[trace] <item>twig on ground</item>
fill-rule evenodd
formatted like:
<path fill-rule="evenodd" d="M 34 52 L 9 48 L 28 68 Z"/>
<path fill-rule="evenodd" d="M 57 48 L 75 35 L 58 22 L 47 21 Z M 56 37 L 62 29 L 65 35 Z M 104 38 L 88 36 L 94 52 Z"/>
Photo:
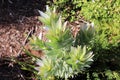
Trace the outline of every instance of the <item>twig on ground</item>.
<path fill-rule="evenodd" d="M 24 47 L 26 43 L 30 35 L 31 35 L 34 30 L 34 28 L 32 28 L 29 32 L 27 36 L 23 42 L 22 46 L 17 55 L 19 56 L 21 53 L 23 49 L 23 45 Z M 18 41 L 20 45 L 22 44 Z"/>

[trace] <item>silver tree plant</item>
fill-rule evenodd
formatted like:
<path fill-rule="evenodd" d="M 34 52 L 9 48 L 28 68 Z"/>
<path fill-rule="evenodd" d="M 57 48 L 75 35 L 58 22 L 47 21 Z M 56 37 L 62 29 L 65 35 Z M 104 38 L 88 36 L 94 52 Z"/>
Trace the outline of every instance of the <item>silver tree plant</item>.
<path fill-rule="evenodd" d="M 66 80 L 70 77 L 74 77 L 75 74 L 81 73 L 87 69 L 85 68 L 89 68 L 91 63 L 93 62 L 93 54 L 91 50 L 90 52 L 87 48 L 86 44 L 83 45 L 81 42 L 82 46 L 78 44 L 79 45 L 74 46 L 75 42 L 76 39 L 74 39 L 69 28 L 66 23 L 66 22 L 63 21 L 60 15 L 61 14 L 56 13 L 56 9 L 54 8 L 52 11 L 47 5 L 46 10 L 46 12 L 39 11 L 40 15 L 39 19 L 44 25 L 44 26 L 47 30 L 47 32 L 45 36 L 48 40 L 49 41 L 43 41 L 43 40 L 36 37 L 31 38 L 31 44 L 35 46 L 33 47 L 37 46 L 37 48 L 43 51 L 44 55 L 44 57 L 40 58 L 36 58 L 36 64 L 39 66 L 35 67 L 35 70 L 37 70 L 37 75 L 43 80 L 56 80 L 60 78 L 62 78 Z M 88 38 L 91 39 L 90 36 L 91 38 L 93 34 L 92 30 L 91 30 L 92 28 L 88 27 L 90 28 L 82 28 L 82 33 L 86 34 L 86 35 L 79 38 L 87 38 L 88 41 Z M 92 33 L 92 34 L 89 34 L 91 31 Z M 89 35 L 87 35 L 88 33 Z"/>

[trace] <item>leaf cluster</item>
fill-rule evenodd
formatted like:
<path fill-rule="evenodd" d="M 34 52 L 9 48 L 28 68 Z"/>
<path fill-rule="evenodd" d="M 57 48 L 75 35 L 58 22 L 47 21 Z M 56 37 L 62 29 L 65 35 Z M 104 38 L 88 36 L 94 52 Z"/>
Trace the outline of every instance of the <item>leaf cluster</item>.
<path fill-rule="evenodd" d="M 41 16 L 39 18 L 41 22 L 43 22 L 48 29 L 48 31 L 46 35 L 45 35 L 48 40 L 46 42 L 41 39 L 40 39 L 37 37 L 35 37 L 31 38 L 31 43 L 34 47 L 37 46 L 37 48 L 41 50 L 45 53 L 45 57 L 37 60 L 37 63 L 39 66 L 35 68 L 38 72 L 38 75 L 41 76 L 42 80 L 54 80 L 58 78 L 63 78 L 67 80 L 69 77 L 73 77 L 74 75 L 79 73 L 83 71 L 88 67 L 90 67 L 90 65 L 93 60 L 93 58 L 92 60 L 93 55 L 91 51 L 90 53 L 85 45 L 83 46 L 79 45 L 75 47 L 74 45 L 75 41 L 75 40 L 72 35 L 69 28 L 67 27 L 66 22 L 63 23 L 61 16 L 58 15 L 55 11 L 55 9 L 51 10 L 50 10 L 48 6 L 46 8 L 46 12 L 42 12 L 40 11 Z"/>

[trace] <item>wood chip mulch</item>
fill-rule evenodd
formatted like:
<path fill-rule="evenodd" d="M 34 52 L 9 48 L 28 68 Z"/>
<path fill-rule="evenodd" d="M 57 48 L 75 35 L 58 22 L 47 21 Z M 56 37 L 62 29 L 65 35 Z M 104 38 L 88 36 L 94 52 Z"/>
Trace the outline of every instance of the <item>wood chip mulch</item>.
<path fill-rule="evenodd" d="M 40 28 L 38 27 L 42 25 L 41 24 L 39 20 L 38 20 L 36 16 L 34 17 L 26 17 L 19 23 L 6 24 L 8 23 L 5 24 L 4 22 L 4 24 L 0 24 L 0 57 L 7 57 L 5 56 L 9 57 L 14 56 L 18 56 L 18 53 L 25 39 L 27 34 L 28 34 L 30 30 L 36 27 Z M 37 33 L 39 33 L 38 31 Z"/>

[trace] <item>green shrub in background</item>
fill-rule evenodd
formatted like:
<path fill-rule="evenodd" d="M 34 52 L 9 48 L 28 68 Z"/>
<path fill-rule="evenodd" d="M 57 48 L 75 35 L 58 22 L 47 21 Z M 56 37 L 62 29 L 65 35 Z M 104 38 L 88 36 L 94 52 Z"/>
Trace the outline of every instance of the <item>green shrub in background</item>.
<path fill-rule="evenodd" d="M 120 50 L 118 49 L 120 41 L 120 26 L 119 28 L 120 22 L 120 17 L 119 19 L 120 15 L 119 16 L 120 12 L 120 1 L 118 0 L 111 0 L 101 1 L 100 0 L 96 1 L 92 2 L 93 1 L 88 2 L 84 2 L 84 6 L 83 4 L 81 12 L 82 14 L 85 18 L 86 19 L 92 22 L 94 22 L 94 23 L 97 27 L 96 36 L 94 37 L 93 44 L 94 49 L 96 53 L 99 53 L 98 56 L 101 55 L 107 55 L 102 53 L 110 53 L 106 56 L 109 58 L 109 55 L 116 53 L 116 51 L 118 51 L 117 53 L 120 53 Z M 116 50 L 114 51 L 113 47 L 116 47 Z M 116 54 L 113 56 L 118 55 L 120 58 L 119 54 Z M 114 53 L 111 53 L 112 52 Z"/>
<path fill-rule="evenodd" d="M 118 0 L 113 0 L 99 1 L 100 0 L 93 2 L 87 2 L 85 3 L 84 1 L 84 6 L 83 4 L 81 12 L 84 17 L 88 20 L 95 23 L 95 24 L 99 29 L 98 28 L 98 33 L 99 35 L 104 34 L 105 37 L 106 35 L 105 40 L 107 37 L 107 42 L 111 44 L 117 44 L 119 42 L 120 36 L 119 37 L 120 31 L 120 26 L 119 28 L 120 22 L 120 17 L 119 19 L 120 15 L 119 16 L 120 12 L 120 1 Z"/>
<path fill-rule="evenodd" d="M 114 73 L 115 70 L 118 76 L 119 75 L 120 69 L 120 63 L 119 65 L 120 57 L 120 17 L 120 1 L 118 0 L 95 0 L 94 2 L 92 1 L 86 2 L 82 5 L 81 14 L 85 19 L 91 22 L 94 22 L 96 30 L 95 36 L 89 44 L 91 48 L 95 55 L 94 60 L 95 60 L 92 67 L 90 71 L 91 76 L 94 75 L 94 72 L 97 72 L 97 75 L 99 75 L 97 78 L 102 79 L 114 79 L 119 80 L 120 78 L 115 76 Z M 103 78 L 99 78 L 100 74 Z M 95 79 L 95 78 L 91 78 L 91 79 Z M 103 75 L 105 76 L 102 76 Z"/>
<path fill-rule="evenodd" d="M 85 0 L 53 0 L 52 6 L 54 7 L 58 7 L 56 8 L 60 11 L 58 12 L 61 12 L 62 15 L 65 20 L 71 21 L 78 20 L 80 16 L 80 14 L 79 14 L 81 9 L 81 5 L 82 7 L 83 3 Z M 79 17 L 78 18 L 78 16 L 79 16 Z"/>

